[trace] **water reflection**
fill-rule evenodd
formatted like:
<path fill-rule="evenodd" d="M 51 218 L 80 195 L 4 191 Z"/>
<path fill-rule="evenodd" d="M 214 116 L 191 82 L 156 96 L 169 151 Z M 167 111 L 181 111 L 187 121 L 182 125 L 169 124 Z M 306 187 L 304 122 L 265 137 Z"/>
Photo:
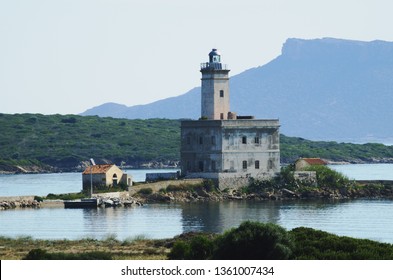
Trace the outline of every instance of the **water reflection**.
<path fill-rule="evenodd" d="M 78 239 L 87 237 L 101 239 L 113 235 L 122 240 L 140 235 L 153 239 L 169 238 L 187 231 L 203 231 L 220 233 L 230 228 L 235 227 L 245 220 L 276 223 L 288 229 L 303 226 L 322 230 L 336 234 L 393 243 L 393 202 L 389 200 L 357 200 L 353 201 L 287 201 L 266 201 L 262 202 L 240 201 L 179 204 L 152 204 L 141 207 L 129 208 L 68 209 L 58 208 L 50 208 L 0 211 L 0 235 L 15 237 L 28 235 L 35 238 L 50 239 Z"/>
<path fill-rule="evenodd" d="M 262 203 L 242 201 L 230 201 L 228 202 L 208 202 L 200 204 L 186 204 L 182 205 L 182 213 L 183 231 L 201 231 L 214 232 L 218 233 L 237 226 L 242 222 L 246 220 L 254 220 L 264 222 L 278 222 L 280 215 L 280 210 L 271 201 Z"/>

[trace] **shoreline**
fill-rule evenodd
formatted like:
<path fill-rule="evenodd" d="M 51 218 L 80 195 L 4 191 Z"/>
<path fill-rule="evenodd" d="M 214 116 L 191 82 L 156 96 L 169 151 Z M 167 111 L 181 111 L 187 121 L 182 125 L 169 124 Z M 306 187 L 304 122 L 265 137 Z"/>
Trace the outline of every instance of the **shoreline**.
<path fill-rule="evenodd" d="M 127 192 L 118 192 L 93 194 L 93 196 L 101 199 L 103 203 L 101 207 L 122 207 L 139 206 L 155 203 L 161 204 L 180 203 L 222 202 L 225 201 L 287 201 L 338 200 L 375 199 L 382 199 L 393 200 L 393 181 L 379 180 L 365 181 L 356 181 L 356 187 L 327 188 L 323 187 L 309 188 L 296 190 L 292 190 L 285 188 L 276 188 L 264 189 L 259 192 L 245 193 L 240 190 L 231 190 L 227 192 L 213 191 L 207 191 L 202 188 L 196 188 L 191 190 L 181 189 L 174 191 L 161 191 L 157 189 L 148 194 L 139 191 L 149 186 L 140 185 L 137 190 L 134 189 Z M 0 210 L 31 208 L 38 209 L 43 208 L 64 207 L 64 200 L 58 199 L 53 200 L 49 199 L 45 199 L 42 201 L 37 201 L 35 196 L 12 196 L 10 197 L 0 197 Z"/>
<path fill-rule="evenodd" d="M 65 168 L 53 166 L 39 166 L 35 165 L 27 166 L 21 166 L 9 166 L 8 170 L 2 169 L 0 171 L 0 175 L 6 175 L 29 174 L 46 174 L 69 173 L 76 173 L 81 172 L 84 170 L 81 166 L 73 167 L 69 167 Z M 360 165 L 365 164 L 393 164 L 393 158 L 388 158 L 374 159 L 369 160 L 361 160 L 361 159 L 337 161 L 325 159 L 329 165 L 343 165 L 356 164 Z M 179 169 L 179 166 L 170 165 L 166 165 L 160 164 L 161 165 L 147 164 L 142 164 L 144 165 L 136 166 L 130 165 L 126 166 L 122 166 L 122 169 L 132 170 L 143 169 Z M 281 163 L 283 167 L 288 164 L 284 159 Z"/>

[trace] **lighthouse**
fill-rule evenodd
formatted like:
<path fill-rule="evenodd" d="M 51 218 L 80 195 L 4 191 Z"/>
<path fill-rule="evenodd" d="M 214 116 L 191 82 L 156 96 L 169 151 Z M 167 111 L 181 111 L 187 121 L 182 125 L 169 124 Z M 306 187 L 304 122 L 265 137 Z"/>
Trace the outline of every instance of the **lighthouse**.
<path fill-rule="evenodd" d="M 228 119 L 228 114 L 230 110 L 229 85 L 229 78 L 228 76 L 229 70 L 226 65 L 221 63 L 221 55 L 217 49 L 213 49 L 209 54 L 209 62 L 201 63 L 201 68 L 200 72 L 202 73 L 201 84 L 201 119 L 214 120 L 224 120 Z"/>
<path fill-rule="evenodd" d="M 221 190 L 233 188 L 239 188 L 248 185 L 251 177 L 260 180 L 272 179 L 280 170 L 279 119 L 256 119 L 251 116 L 240 116 L 230 111 L 229 76 L 229 69 L 222 61 L 221 55 L 217 49 L 213 49 L 209 54 L 209 61 L 201 64 L 200 71 L 202 75 L 201 82 L 201 116 L 199 120 L 181 120 L 181 145 L 180 149 L 181 173 L 184 178 L 189 179 L 195 178 L 212 180 Z"/>

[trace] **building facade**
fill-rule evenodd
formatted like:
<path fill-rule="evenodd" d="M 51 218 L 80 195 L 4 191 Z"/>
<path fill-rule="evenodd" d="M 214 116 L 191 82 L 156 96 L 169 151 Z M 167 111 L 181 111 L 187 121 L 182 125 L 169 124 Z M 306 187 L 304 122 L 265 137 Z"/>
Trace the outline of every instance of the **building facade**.
<path fill-rule="evenodd" d="M 113 164 L 101 164 L 97 165 L 93 165 L 86 168 L 82 174 L 83 190 L 89 190 L 92 186 L 96 188 L 105 186 L 109 188 L 109 187 L 116 186 L 121 183 L 128 186 L 132 186 L 132 178 L 115 165 Z"/>
<path fill-rule="evenodd" d="M 252 117 L 241 117 L 230 111 L 229 100 L 229 71 L 226 65 L 221 64 L 221 54 L 214 48 L 209 54 L 209 62 L 201 64 L 202 81 L 201 98 L 201 119 L 197 121 L 182 121 L 181 126 L 181 174 L 187 178 L 203 178 L 215 180 L 221 189 L 238 187 L 247 185 L 250 178 L 261 179 L 269 179 L 280 171 L 279 124 L 278 119 L 264 120 L 259 120 Z"/>

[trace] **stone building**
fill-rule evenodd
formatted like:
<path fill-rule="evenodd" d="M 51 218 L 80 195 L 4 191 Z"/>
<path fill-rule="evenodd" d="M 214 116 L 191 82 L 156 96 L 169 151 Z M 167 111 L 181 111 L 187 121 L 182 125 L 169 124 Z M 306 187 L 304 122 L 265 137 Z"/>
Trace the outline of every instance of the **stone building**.
<path fill-rule="evenodd" d="M 196 121 L 181 121 L 181 174 L 187 178 L 203 178 L 215 180 L 221 189 L 240 187 L 248 184 L 249 178 L 264 179 L 271 178 L 280 171 L 279 126 L 278 119 L 255 119 L 250 116 L 238 116 L 230 110 L 229 79 L 228 74 L 230 70 L 221 61 L 221 54 L 214 48 L 209 54 L 209 62 L 201 64 L 202 81 L 201 96 L 201 119 Z"/>
<path fill-rule="evenodd" d="M 128 186 L 132 186 L 132 178 L 115 165 L 113 164 L 100 164 L 98 165 L 93 165 L 86 168 L 82 174 L 83 188 L 85 190 L 90 190 L 91 186 L 96 187 L 100 187 L 104 186 L 109 187 L 116 186 L 121 183 Z"/>

